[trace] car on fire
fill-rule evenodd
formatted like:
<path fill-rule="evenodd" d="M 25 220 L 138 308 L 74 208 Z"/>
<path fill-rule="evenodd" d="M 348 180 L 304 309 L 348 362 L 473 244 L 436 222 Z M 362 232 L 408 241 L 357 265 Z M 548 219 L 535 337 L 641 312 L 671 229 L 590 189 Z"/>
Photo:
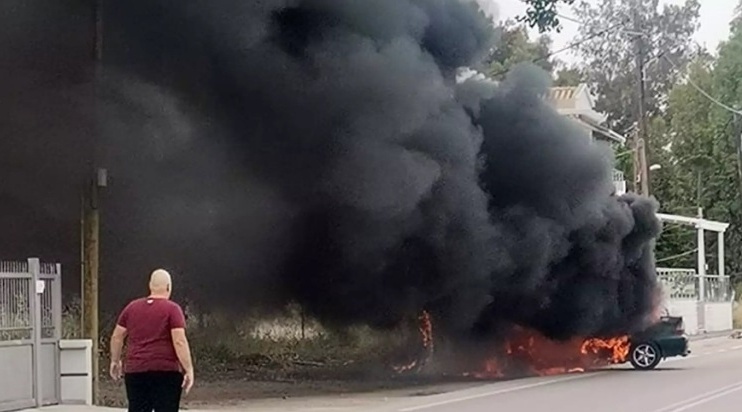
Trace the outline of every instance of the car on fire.
<path fill-rule="evenodd" d="M 634 368 L 638 370 L 651 370 L 657 367 L 662 360 L 667 358 L 680 356 L 684 357 L 690 354 L 689 342 L 684 329 L 684 322 L 682 317 L 667 316 L 663 316 L 658 323 L 654 324 L 645 330 L 630 337 L 630 350 L 627 359 Z"/>

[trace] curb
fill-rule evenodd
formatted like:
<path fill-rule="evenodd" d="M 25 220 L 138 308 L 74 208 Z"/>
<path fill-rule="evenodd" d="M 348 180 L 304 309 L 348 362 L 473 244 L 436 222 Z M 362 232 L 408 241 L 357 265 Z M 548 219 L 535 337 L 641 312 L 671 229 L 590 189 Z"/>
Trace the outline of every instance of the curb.
<path fill-rule="evenodd" d="M 696 341 L 717 338 L 726 337 L 730 337 L 736 330 L 728 330 L 726 331 L 714 332 L 710 332 L 693 335 L 688 336 L 689 341 Z"/>

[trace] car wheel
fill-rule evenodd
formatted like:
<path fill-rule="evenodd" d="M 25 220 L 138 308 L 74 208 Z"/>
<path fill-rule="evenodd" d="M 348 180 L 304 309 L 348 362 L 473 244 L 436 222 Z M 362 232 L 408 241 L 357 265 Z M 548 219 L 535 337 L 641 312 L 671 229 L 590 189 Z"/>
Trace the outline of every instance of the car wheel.
<path fill-rule="evenodd" d="M 655 368 L 661 361 L 661 354 L 658 346 L 651 342 L 641 342 L 632 347 L 630 354 L 630 362 L 635 369 L 642 370 L 650 370 Z"/>

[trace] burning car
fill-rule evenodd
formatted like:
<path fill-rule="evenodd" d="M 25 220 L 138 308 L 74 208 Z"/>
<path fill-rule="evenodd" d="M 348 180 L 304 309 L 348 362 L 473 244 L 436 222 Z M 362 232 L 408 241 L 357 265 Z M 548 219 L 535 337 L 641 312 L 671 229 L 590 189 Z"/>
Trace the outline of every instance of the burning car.
<path fill-rule="evenodd" d="M 644 331 L 630 337 L 631 346 L 627 359 L 634 368 L 640 370 L 650 370 L 656 368 L 663 359 L 680 356 L 684 357 L 690 354 L 689 344 L 688 339 L 685 334 L 683 317 L 663 316 L 660 321 Z"/>

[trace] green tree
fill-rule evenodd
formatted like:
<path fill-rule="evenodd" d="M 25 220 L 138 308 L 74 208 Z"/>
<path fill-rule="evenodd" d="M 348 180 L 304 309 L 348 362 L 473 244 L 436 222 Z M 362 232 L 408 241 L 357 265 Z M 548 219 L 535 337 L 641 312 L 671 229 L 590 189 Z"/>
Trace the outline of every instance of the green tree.
<path fill-rule="evenodd" d="M 507 21 L 497 29 L 500 34 L 500 42 L 497 48 L 494 49 L 487 60 L 489 76 L 495 79 L 502 79 L 507 72 L 514 66 L 520 63 L 527 62 L 531 62 L 542 68 L 549 73 L 553 73 L 555 63 L 551 58 L 551 49 L 552 41 L 550 37 L 546 35 L 541 35 L 534 41 L 530 39 L 527 28 L 512 21 Z"/>
<path fill-rule="evenodd" d="M 720 45 L 718 58 L 714 61 L 708 54 L 701 55 L 682 73 L 686 76 L 670 91 L 665 114 L 666 134 L 651 136 L 658 144 L 662 144 L 668 149 L 661 153 L 655 153 L 655 159 L 659 160 L 663 167 L 661 174 L 655 177 L 655 193 L 660 199 L 666 212 L 686 215 L 694 213 L 697 206 L 702 206 L 705 217 L 730 223 L 730 227 L 726 234 L 726 250 L 738 250 L 742 245 L 742 211 L 740 199 L 742 180 L 739 145 L 742 122 L 739 115 L 734 113 L 742 104 L 742 24 L 736 19 L 732 27 L 730 39 Z M 696 246 L 694 239 L 675 230 L 668 230 L 658 241 L 658 257 L 675 256 Z M 726 253 L 726 270 L 728 274 L 737 275 L 737 281 L 742 271 L 742 257 L 735 253 Z M 710 267 L 715 267 L 715 238 L 708 241 Z M 676 258 L 675 265 L 694 266 L 693 255 Z"/>
<path fill-rule="evenodd" d="M 727 235 L 727 245 L 729 250 L 738 250 L 742 245 L 742 204 L 740 200 L 742 195 L 742 149 L 740 145 L 740 136 L 742 136 L 742 117 L 738 114 L 742 107 L 742 22 L 738 14 L 731 22 L 731 37 L 720 45 L 718 57 L 714 65 L 712 87 L 705 89 L 718 102 L 713 104 L 713 110 L 711 114 L 711 123 L 714 133 L 714 151 L 715 167 L 708 172 L 715 174 L 714 178 L 704 182 L 705 193 L 709 198 L 709 216 L 731 223 Z M 742 275 L 742 257 L 730 252 L 727 256 L 728 273 Z"/>
<path fill-rule="evenodd" d="M 671 87 L 675 84 L 678 77 L 676 66 L 682 69 L 695 54 L 692 46 L 692 37 L 697 30 L 700 6 L 698 0 L 687 0 L 681 5 L 666 5 L 660 9 L 659 0 L 601 0 L 596 3 L 583 2 L 574 8 L 574 13 L 583 23 L 580 27 L 578 39 L 578 49 L 584 60 L 584 70 L 597 98 L 596 108 L 608 115 L 609 126 L 620 132 L 625 132 L 637 121 L 638 71 L 635 58 L 641 47 L 645 72 L 646 112 L 650 118 L 661 114 L 663 104 Z"/>
<path fill-rule="evenodd" d="M 583 70 L 578 67 L 573 66 L 571 67 L 567 67 L 557 70 L 554 85 L 559 87 L 570 86 L 574 87 L 586 81 L 586 76 Z"/>
<path fill-rule="evenodd" d="M 561 23 L 558 17 L 557 7 L 560 3 L 566 5 L 572 5 L 575 0 L 523 0 L 528 6 L 525 16 L 519 16 L 517 20 L 527 23 L 530 28 L 538 27 L 539 32 L 542 33 L 552 30 L 559 32 L 561 29 Z"/>
<path fill-rule="evenodd" d="M 685 215 L 695 215 L 698 206 L 709 207 L 715 204 L 719 199 L 709 193 L 708 184 L 717 178 L 714 172 L 715 156 L 715 132 L 711 120 L 713 107 L 710 101 L 698 91 L 696 87 L 708 89 L 712 87 L 711 61 L 706 58 L 699 58 L 690 64 L 686 72 L 687 80 L 680 83 L 671 90 L 668 97 L 667 108 L 664 119 L 657 118 L 650 130 L 651 138 L 659 149 L 654 152 L 653 162 L 661 165 L 663 169 L 655 174 L 653 181 L 653 193 L 662 203 L 661 210 L 666 213 Z M 657 244 L 657 257 L 661 265 L 680 267 L 695 267 L 695 254 L 682 254 L 696 248 L 694 231 L 675 226 L 669 226 Z M 714 213 L 715 217 L 727 216 L 723 213 Z M 668 261 L 662 260 L 678 256 Z"/>

